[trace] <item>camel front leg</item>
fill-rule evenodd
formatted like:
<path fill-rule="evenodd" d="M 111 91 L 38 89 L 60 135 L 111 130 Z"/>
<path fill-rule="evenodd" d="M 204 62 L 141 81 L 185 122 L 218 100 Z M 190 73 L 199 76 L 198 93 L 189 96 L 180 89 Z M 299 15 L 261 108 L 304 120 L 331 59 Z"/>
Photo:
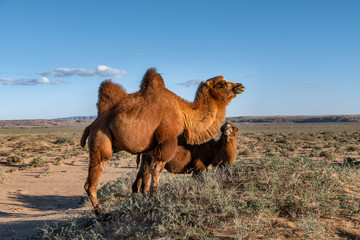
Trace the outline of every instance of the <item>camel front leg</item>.
<path fill-rule="evenodd" d="M 150 154 L 149 154 L 143 153 L 145 154 L 139 154 L 138 157 L 140 165 L 138 174 L 136 179 L 132 186 L 132 190 L 134 194 L 140 192 L 144 193 L 148 191 L 150 185 L 151 177 L 151 173 L 150 168 L 152 159 Z"/>
<path fill-rule="evenodd" d="M 156 194 L 158 189 L 159 184 L 159 180 L 161 173 L 163 170 L 166 163 L 167 162 L 163 162 L 157 161 L 154 159 L 153 160 L 151 163 L 150 172 L 151 170 L 151 181 L 150 194 Z M 148 189 L 143 189 L 146 190 Z"/>
<path fill-rule="evenodd" d="M 150 168 L 151 176 L 151 181 L 150 194 L 156 194 L 158 189 L 159 184 L 159 180 L 161 173 L 163 170 L 166 163 L 170 161 L 175 157 L 177 146 L 177 138 L 172 138 L 167 140 L 166 140 L 161 143 L 153 150 L 152 155 L 152 159 Z"/>
<path fill-rule="evenodd" d="M 151 179 L 151 164 L 152 158 L 150 154 L 144 154 L 143 157 L 142 161 L 143 167 L 142 180 L 141 191 L 142 193 L 146 193 L 148 190 L 150 185 Z"/>
<path fill-rule="evenodd" d="M 141 188 L 141 192 L 144 193 L 146 193 L 148 190 L 150 186 L 151 182 L 151 175 L 152 177 L 150 170 L 150 165 L 148 169 L 146 172 L 144 172 Z"/>

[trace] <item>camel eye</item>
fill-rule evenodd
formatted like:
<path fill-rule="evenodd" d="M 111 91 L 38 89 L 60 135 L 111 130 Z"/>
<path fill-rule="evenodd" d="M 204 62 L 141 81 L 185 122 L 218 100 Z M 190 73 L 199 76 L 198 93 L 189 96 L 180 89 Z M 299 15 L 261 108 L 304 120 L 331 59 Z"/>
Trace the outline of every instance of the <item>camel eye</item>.
<path fill-rule="evenodd" d="M 220 82 L 222 83 L 218 83 L 217 85 L 219 88 L 223 88 L 226 87 L 227 84 L 224 82 Z"/>

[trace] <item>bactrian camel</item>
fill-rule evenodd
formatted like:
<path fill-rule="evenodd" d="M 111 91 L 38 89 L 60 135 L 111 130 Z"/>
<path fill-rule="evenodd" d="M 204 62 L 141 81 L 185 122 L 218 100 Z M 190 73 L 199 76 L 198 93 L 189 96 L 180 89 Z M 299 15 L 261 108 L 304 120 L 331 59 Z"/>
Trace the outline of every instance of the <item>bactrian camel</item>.
<path fill-rule="evenodd" d="M 84 146 L 88 137 L 88 143 L 90 159 L 88 176 L 84 187 L 91 201 L 96 215 L 101 214 L 97 198 L 97 188 L 102 172 L 111 159 L 113 150 L 118 151 L 122 150 L 135 154 L 148 152 L 152 155 L 151 168 L 151 180 L 150 193 L 156 193 L 159 182 L 159 178 L 165 164 L 175 156 L 178 141 L 177 137 L 183 133 L 188 144 L 200 144 L 209 140 L 219 132 L 221 123 L 225 120 L 226 107 L 236 96 L 244 91 L 244 87 L 241 83 L 229 82 L 222 76 L 212 78 L 200 84 L 193 102 L 186 101 L 167 89 L 161 76 L 154 68 L 149 68 L 142 79 L 139 91 L 128 95 L 122 87 L 109 81 L 104 81 L 99 87 L 98 115 L 92 124 L 85 129 L 80 144 Z"/>

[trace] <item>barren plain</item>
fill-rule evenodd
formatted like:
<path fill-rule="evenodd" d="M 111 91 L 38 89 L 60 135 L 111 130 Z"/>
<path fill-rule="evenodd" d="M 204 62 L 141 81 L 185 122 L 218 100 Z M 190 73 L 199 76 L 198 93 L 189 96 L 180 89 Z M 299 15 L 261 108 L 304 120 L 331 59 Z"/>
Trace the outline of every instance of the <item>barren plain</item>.
<path fill-rule="evenodd" d="M 91 123 L 93 119 L 59 119 L 55 120 L 34 120 L 0 121 L 0 239 L 46 238 L 41 234 L 45 224 L 51 226 L 65 219 L 91 213 L 91 207 L 86 200 L 86 194 L 83 187 L 87 174 L 88 162 L 88 156 L 87 149 L 80 148 L 79 143 L 83 128 Z M 360 171 L 358 166 L 360 161 L 360 115 L 348 116 L 296 117 L 267 117 L 229 118 L 241 128 L 237 136 L 238 152 L 237 161 L 249 164 L 268 158 L 285 160 L 304 156 L 312 161 L 320 161 L 340 167 L 345 166 L 353 169 L 352 176 L 354 182 L 349 185 L 344 186 L 350 198 L 358 202 L 353 204 L 354 209 L 350 209 L 348 214 L 336 214 L 326 217 L 318 213 L 319 222 L 327 222 L 324 234 L 307 231 L 295 216 L 283 217 L 283 215 L 271 216 L 269 221 L 275 222 L 271 226 L 278 235 L 259 235 L 248 233 L 244 235 L 231 229 L 238 223 L 231 220 L 233 226 L 228 228 L 222 233 L 212 231 L 214 238 L 223 239 L 252 239 L 261 238 L 286 239 L 319 238 L 326 239 L 330 236 L 335 239 L 360 239 Z M 111 163 L 105 171 L 101 179 L 100 187 L 107 183 L 115 180 L 125 173 L 135 174 L 136 168 L 135 157 L 123 151 L 114 155 Z M 198 240 L 196 232 L 190 238 Z M 190 176 L 181 176 L 186 179 Z"/>

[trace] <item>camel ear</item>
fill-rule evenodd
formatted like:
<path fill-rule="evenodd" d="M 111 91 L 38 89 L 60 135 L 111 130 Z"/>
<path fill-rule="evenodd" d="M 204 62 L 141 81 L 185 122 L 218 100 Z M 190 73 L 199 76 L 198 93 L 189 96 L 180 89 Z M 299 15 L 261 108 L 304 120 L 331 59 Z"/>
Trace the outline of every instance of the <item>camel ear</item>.
<path fill-rule="evenodd" d="M 239 128 L 235 127 L 234 128 L 234 132 L 238 132 L 239 130 Z"/>
<path fill-rule="evenodd" d="M 210 88 L 212 88 L 214 84 L 215 83 L 211 80 L 207 80 L 209 81 L 206 81 L 206 85 Z"/>

